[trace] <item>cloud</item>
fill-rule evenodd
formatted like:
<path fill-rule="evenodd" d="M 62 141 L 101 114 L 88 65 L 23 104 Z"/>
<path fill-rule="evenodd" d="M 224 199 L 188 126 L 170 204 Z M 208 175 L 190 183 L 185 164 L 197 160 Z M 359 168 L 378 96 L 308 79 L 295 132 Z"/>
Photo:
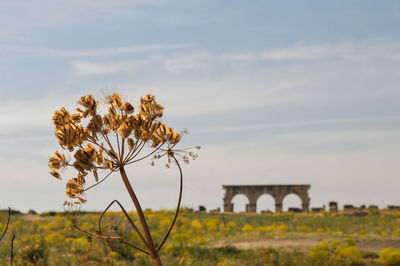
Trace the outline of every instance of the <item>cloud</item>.
<path fill-rule="evenodd" d="M 0 107 L 0 123 L 5 130 L 0 134 L 2 141 L 22 141 L 26 138 L 46 138 L 46 136 L 37 136 L 35 132 L 41 132 L 46 131 L 51 132 L 53 127 L 51 119 L 55 111 L 63 106 L 73 111 L 76 106 L 76 96 L 72 97 L 66 93 L 57 93 L 57 95 L 40 98 L 25 100 L 14 100 L 4 101 Z"/>
<path fill-rule="evenodd" d="M 129 72 L 130 70 L 134 65 L 133 63 L 124 62 L 112 63 L 93 63 L 81 61 L 75 61 L 70 63 L 74 70 L 78 75 L 104 74 L 120 72 Z"/>
<path fill-rule="evenodd" d="M 299 44 L 289 47 L 279 47 L 253 52 L 241 52 L 225 53 L 220 56 L 220 59 L 226 61 L 270 61 L 304 60 L 333 58 L 351 60 L 366 60 L 371 59 L 396 60 L 400 60 L 400 44 L 398 40 L 392 40 L 376 39 L 378 40 L 352 41 L 343 41 L 334 43 Z"/>
<path fill-rule="evenodd" d="M 133 54 L 154 52 L 176 50 L 186 49 L 195 47 L 193 44 L 151 44 L 147 45 L 142 45 L 122 47 L 118 47 L 99 49 L 87 49 L 85 50 L 81 49 L 69 50 L 41 48 L 37 48 L 21 46 L 2 46 L 3 50 L 14 52 L 31 54 L 37 56 L 60 57 L 105 57 L 125 55 Z"/>
<path fill-rule="evenodd" d="M 67 2 L 60 0 L 39 0 L 34 2 L 28 1 L 0 1 L 0 21 L 3 24 L 12 25 L 12 28 L 21 33 L 26 33 L 34 29 L 61 29 L 88 24 L 93 21 L 98 22 L 100 18 L 107 23 L 125 17 L 134 18 L 141 15 L 140 9 L 150 6 L 161 6 L 166 4 L 162 1 L 156 0 L 150 0 L 146 1 L 140 0 L 114 0 L 112 6 L 107 0 L 72 0 Z"/>
<path fill-rule="evenodd" d="M 178 117 L 185 117 L 233 112 L 232 114 L 246 110 L 258 110 L 264 113 L 265 117 L 271 117 L 267 112 L 273 111 L 273 107 L 285 112 L 301 113 L 308 109 L 315 109 L 313 113 L 307 113 L 305 118 L 299 118 L 296 114 L 292 120 L 318 120 L 323 116 L 333 118 L 338 117 L 346 119 L 347 116 L 364 118 L 394 115 L 393 111 L 383 111 L 389 108 L 389 102 L 400 96 L 397 84 L 396 69 L 400 67 L 400 62 L 393 60 L 389 54 L 396 55 L 395 49 L 389 49 L 381 59 L 376 56 L 378 48 L 370 44 L 370 53 L 363 56 L 354 52 L 350 60 L 344 53 L 340 60 L 335 57 L 325 57 L 307 62 L 296 60 L 275 65 L 271 65 L 253 61 L 247 62 L 228 63 L 212 53 L 197 51 L 182 53 L 150 55 L 147 59 L 105 62 L 101 61 L 75 61 L 71 63 L 74 72 L 83 79 L 91 74 L 125 73 L 124 78 L 116 82 L 112 76 L 108 81 L 121 92 L 130 96 L 134 90 L 136 95 L 143 95 L 149 92 L 156 94 L 163 104 L 167 107 L 166 111 L 169 116 Z M 260 118 L 262 114 L 255 112 Z M 282 114 L 274 114 L 276 118 Z"/>
<path fill-rule="evenodd" d="M 221 55 L 219 59 L 226 61 L 251 61 L 274 60 L 298 60 L 311 59 L 319 57 L 327 56 L 333 48 L 329 45 L 309 45 L 307 46 L 303 45 L 299 46 L 283 48 L 277 48 L 264 51 L 254 52 L 244 52 L 226 53 Z"/>
<path fill-rule="evenodd" d="M 351 118 L 342 118 L 319 120 L 314 120 L 296 121 L 290 122 L 268 123 L 264 124 L 242 125 L 225 126 L 203 127 L 195 131 L 198 133 L 223 133 L 243 131 L 252 131 L 265 129 L 278 128 L 291 128 L 309 126 L 321 125 L 342 124 L 349 124 L 359 122 L 364 122 L 387 121 L 400 121 L 400 116 L 390 116 L 386 117 L 373 117 Z"/>

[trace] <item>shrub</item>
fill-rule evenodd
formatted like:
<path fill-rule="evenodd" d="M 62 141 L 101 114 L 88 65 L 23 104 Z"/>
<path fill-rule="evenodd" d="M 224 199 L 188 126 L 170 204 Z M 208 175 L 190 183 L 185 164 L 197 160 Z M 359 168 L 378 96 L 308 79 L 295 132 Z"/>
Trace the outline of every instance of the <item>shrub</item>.
<path fill-rule="evenodd" d="M 305 233 L 310 232 L 312 232 L 312 229 L 310 227 L 303 225 L 298 225 L 300 226 L 296 226 L 296 231 L 299 232 Z"/>
<path fill-rule="evenodd" d="M 346 246 L 346 245 L 336 250 L 336 258 L 343 262 L 343 264 L 352 265 L 363 265 L 362 256 L 361 252 L 358 250 L 356 246 Z"/>
<path fill-rule="evenodd" d="M 400 265 L 400 250 L 389 247 L 381 250 L 379 254 L 379 257 L 382 263 L 383 263 L 386 265 L 394 266 L 395 265 Z"/>
<path fill-rule="evenodd" d="M 322 240 L 322 241 L 312 248 L 310 254 L 310 258 L 315 261 L 317 265 L 322 265 L 326 263 L 329 260 L 330 256 L 329 247 L 326 241 L 324 240 Z"/>
<path fill-rule="evenodd" d="M 279 225 L 275 227 L 277 228 L 276 229 L 277 233 L 282 233 L 287 232 L 289 228 L 288 227 L 287 225 Z"/>
<path fill-rule="evenodd" d="M 215 231 L 217 230 L 217 226 L 219 221 L 218 219 L 206 219 L 205 218 L 204 223 L 208 231 Z"/>
<path fill-rule="evenodd" d="M 247 224 L 243 226 L 242 229 L 243 232 L 249 232 L 254 231 L 255 228 L 251 225 Z"/>
<path fill-rule="evenodd" d="M 356 241 L 353 239 L 349 237 L 348 237 L 344 239 L 346 247 L 347 246 L 356 246 Z"/>
<path fill-rule="evenodd" d="M 201 222 L 197 219 L 193 220 L 191 223 L 191 227 L 194 229 L 199 231 L 202 230 L 202 226 Z"/>

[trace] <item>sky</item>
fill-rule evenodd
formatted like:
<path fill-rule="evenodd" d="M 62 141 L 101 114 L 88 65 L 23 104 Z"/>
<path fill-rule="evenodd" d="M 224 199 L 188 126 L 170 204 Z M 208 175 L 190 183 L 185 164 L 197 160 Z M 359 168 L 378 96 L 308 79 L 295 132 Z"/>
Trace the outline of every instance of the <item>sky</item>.
<path fill-rule="evenodd" d="M 65 198 L 65 185 L 69 171 L 61 182 L 49 175 L 48 158 L 59 148 L 51 121 L 54 111 L 62 107 L 73 110 L 80 95 L 93 94 L 97 99 L 108 93 L 117 92 L 136 105 L 147 93 L 152 93 L 165 108 L 163 121 L 178 130 L 185 128 L 190 132 L 180 143 L 181 147 L 201 146 L 198 159 L 183 167 L 184 175 L 183 206 L 193 208 L 203 205 L 212 210 L 223 206 L 223 184 L 310 184 L 311 207 L 320 207 L 336 200 L 341 208 L 344 204 L 385 206 L 399 205 L 400 141 L 400 3 L 396 1 L 240 1 L 218 1 L 102 0 L 62 0 L 15 1 L 5 0 L 0 2 L 0 144 L 0 209 L 11 207 L 25 212 L 31 209 L 41 212 L 51 210 L 62 211 Z M 177 168 L 166 169 L 161 162 L 152 168 L 149 160 L 131 166 L 127 172 L 144 208 L 160 209 L 176 207 L 178 185 Z M 115 174 L 102 184 L 87 193 L 87 201 L 82 210 L 103 210 L 113 199 L 118 199 L 129 209 L 134 209 L 119 176 Z M 291 194 L 284 200 L 284 208 L 300 206 L 300 200 Z M 273 200 L 265 196 L 258 201 L 258 209 L 273 207 Z M 235 210 L 244 209 L 245 197 L 234 197 Z"/>

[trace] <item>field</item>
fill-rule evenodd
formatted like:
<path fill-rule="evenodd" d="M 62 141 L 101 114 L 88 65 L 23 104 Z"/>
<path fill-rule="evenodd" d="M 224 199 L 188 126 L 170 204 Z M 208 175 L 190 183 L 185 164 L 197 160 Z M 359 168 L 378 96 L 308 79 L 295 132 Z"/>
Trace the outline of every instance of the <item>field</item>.
<path fill-rule="evenodd" d="M 161 253 L 164 265 L 339 265 L 400 265 L 400 212 L 385 210 L 374 210 L 332 213 L 326 212 L 315 213 L 245 214 L 199 213 L 183 209 L 180 214 L 176 227 Z M 10 264 L 10 243 L 11 233 L 15 233 L 14 250 L 14 265 L 152 265 L 151 260 L 133 249 L 116 241 L 107 241 L 90 238 L 72 227 L 71 216 L 65 213 L 43 213 L 39 215 L 13 215 L 7 235 L 0 244 L 0 265 Z M 139 243 L 137 235 L 132 232 L 121 212 L 111 212 L 106 215 L 102 229 L 110 235 L 118 234 L 131 241 Z M 171 221 L 173 215 L 173 211 L 156 211 L 146 210 L 146 214 L 155 242 L 160 242 Z M 100 213 L 80 213 L 77 217 L 79 225 L 86 230 L 95 230 Z M 0 213 L 0 231 L 4 228 L 7 218 L 7 213 Z M 136 220 L 136 213 L 130 212 L 131 217 Z"/>

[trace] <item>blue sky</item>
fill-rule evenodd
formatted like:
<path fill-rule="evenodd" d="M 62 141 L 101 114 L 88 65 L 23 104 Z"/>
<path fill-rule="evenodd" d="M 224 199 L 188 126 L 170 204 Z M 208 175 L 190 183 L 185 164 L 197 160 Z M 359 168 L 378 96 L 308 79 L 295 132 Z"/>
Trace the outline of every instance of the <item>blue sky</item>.
<path fill-rule="evenodd" d="M 12 207 L 22 210 L 62 210 L 65 182 L 53 179 L 48 173 L 47 159 L 58 148 L 50 119 L 54 111 L 62 106 L 72 109 L 80 95 L 91 93 L 98 97 L 105 93 L 117 91 L 134 103 L 147 93 L 154 93 L 166 108 L 164 121 L 177 128 L 189 128 L 190 134 L 182 142 L 182 146 L 201 145 L 200 157 L 186 168 L 184 206 L 206 205 L 209 209 L 222 206 L 222 184 L 275 184 L 310 183 L 311 206 L 320 206 L 336 199 L 340 204 L 400 204 L 398 196 L 400 141 L 400 88 L 400 4 L 396 1 L 338 1 L 326 3 L 319 1 L 140 1 L 82 1 L 0 1 L 0 93 L 2 100 L 0 107 L 1 142 L 0 163 L 2 170 L 0 192 L 0 208 Z M 128 170 L 144 207 L 157 208 L 174 208 L 177 186 L 176 173 L 163 167 L 149 168 L 149 161 Z M 101 209 L 116 196 L 130 206 L 119 178 L 115 176 L 97 189 L 88 192 L 87 210 Z M 260 206 L 269 207 L 273 201 L 260 201 Z M 286 207 L 299 202 L 294 199 L 287 199 Z M 237 204 L 244 200 L 234 199 Z"/>

